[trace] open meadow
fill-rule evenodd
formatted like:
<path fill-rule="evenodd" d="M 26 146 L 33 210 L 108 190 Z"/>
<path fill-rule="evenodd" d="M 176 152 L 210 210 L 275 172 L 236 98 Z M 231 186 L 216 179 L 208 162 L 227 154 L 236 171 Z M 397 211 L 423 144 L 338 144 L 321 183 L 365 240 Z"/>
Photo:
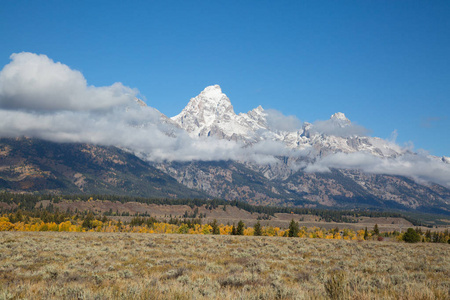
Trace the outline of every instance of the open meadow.
<path fill-rule="evenodd" d="M 450 246 L 446 244 L 417 243 L 409 244 L 396 242 L 358 241 L 271 237 L 166 234 L 71 232 L 0 232 L 0 299 L 331 299 L 450 299 Z"/>

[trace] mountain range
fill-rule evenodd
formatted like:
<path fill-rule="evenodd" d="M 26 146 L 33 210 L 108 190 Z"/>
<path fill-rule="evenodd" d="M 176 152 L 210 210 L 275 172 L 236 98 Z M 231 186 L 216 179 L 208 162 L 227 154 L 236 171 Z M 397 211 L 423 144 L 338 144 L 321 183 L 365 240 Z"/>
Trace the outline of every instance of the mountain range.
<path fill-rule="evenodd" d="M 64 140 L 43 136 L 4 138 L 0 139 L 0 188 L 10 191 L 74 193 L 99 193 L 130 194 L 149 197 L 186 197 L 219 198 L 245 201 L 252 204 L 315 207 L 351 208 L 402 209 L 450 214 L 450 159 L 416 152 L 388 140 L 369 136 L 367 130 L 351 121 L 341 112 L 334 113 L 329 120 L 301 124 L 295 117 L 285 116 L 274 110 L 265 110 L 260 106 L 246 113 L 236 114 L 230 100 L 217 84 L 206 88 L 197 96 L 192 98 L 179 115 L 169 118 L 137 98 L 119 113 L 126 120 L 127 134 L 120 136 L 120 142 L 116 142 L 113 135 L 108 142 L 82 138 Z M 141 143 L 134 141 L 131 136 L 139 136 Z M 159 132 L 146 138 L 148 132 Z"/>

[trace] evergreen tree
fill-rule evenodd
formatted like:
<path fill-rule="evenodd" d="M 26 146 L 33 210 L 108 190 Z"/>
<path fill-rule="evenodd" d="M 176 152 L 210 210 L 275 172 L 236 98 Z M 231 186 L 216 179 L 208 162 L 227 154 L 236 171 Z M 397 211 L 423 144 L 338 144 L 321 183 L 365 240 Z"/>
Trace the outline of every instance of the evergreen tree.
<path fill-rule="evenodd" d="M 237 235 L 237 231 L 235 226 L 233 222 L 233 225 L 231 231 L 231 235 Z"/>
<path fill-rule="evenodd" d="M 237 235 L 244 235 L 244 229 L 245 225 L 243 221 L 241 219 L 238 223 L 237 229 L 236 232 Z"/>
<path fill-rule="evenodd" d="M 15 221 L 17 222 L 21 222 L 23 221 L 23 217 L 22 212 L 19 208 L 19 210 L 17 210 L 15 217 Z"/>
<path fill-rule="evenodd" d="M 404 235 L 403 236 L 403 240 L 408 243 L 416 243 L 420 241 L 420 235 L 412 228 L 408 228 Z"/>
<path fill-rule="evenodd" d="M 289 226 L 288 236 L 291 237 L 298 237 L 299 229 L 299 224 L 292 219 Z"/>
<path fill-rule="evenodd" d="M 92 229 L 93 225 L 92 224 L 93 219 L 94 221 L 94 217 L 92 213 L 88 213 L 84 220 L 82 224 L 82 227 L 90 229 Z"/>
<path fill-rule="evenodd" d="M 254 236 L 261 236 L 262 234 L 262 230 L 259 220 L 254 226 Z"/>
<path fill-rule="evenodd" d="M 374 234 L 378 236 L 380 232 L 379 233 L 379 228 L 377 224 L 376 223 L 373 230 L 374 232 Z"/>
<path fill-rule="evenodd" d="M 364 240 L 367 240 L 368 236 L 368 232 L 367 227 L 365 227 L 364 236 Z"/>
<path fill-rule="evenodd" d="M 236 230 L 236 226 L 234 226 L 234 223 L 232 227 L 231 225 L 231 235 L 237 235 Z"/>
<path fill-rule="evenodd" d="M 212 228 L 212 234 L 217 235 L 221 234 L 220 233 L 220 230 L 216 219 L 214 219 L 212 223 L 210 225 Z"/>

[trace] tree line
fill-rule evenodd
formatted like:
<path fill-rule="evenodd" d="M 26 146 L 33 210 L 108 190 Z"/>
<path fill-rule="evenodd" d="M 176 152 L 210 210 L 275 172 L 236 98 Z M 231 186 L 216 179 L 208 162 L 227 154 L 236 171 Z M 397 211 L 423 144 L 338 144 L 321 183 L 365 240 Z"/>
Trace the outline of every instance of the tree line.
<path fill-rule="evenodd" d="M 327 229 L 315 227 L 308 228 L 304 226 L 300 227 L 298 222 L 291 220 L 288 228 L 283 228 L 271 226 L 262 226 L 259 221 L 253 226 L 246 226 L 242 219 L 237 224 L 219 224 L 216 219 L 206 224 L 202 224 L 202 219 L 186 219 L 182 220 L 177 218 L 172 219 L 168 222 L 151 217 L 133 217 L 129 223 L 110 219 L 105 216 L 95 215 L 90 212 L 83 214 L 71 214 L 58 212 L 38 211 L 29 212 L 18 210 L 14 213 L 0 215 L 0 231 L 63 231 L 84 232 L 88 231 L 99 232 L 128 232 L 151 233 L 184 234 L 196 234 L 264 236 L 335 239 L 352 240 L 374 240 L 381 241 L 385 238 L 412 243 L 421 242 L 444 243 L 450 243 L 450 235 L 449 230 L 432 232 L 428 230 L 424 232 L 419 228 L 408 228 L 406 232 L 400 233 L 396 231 L 390 232 L 381 232 L 376 224 L 372 230 L 366 228 L 355 231 L 347 228 L 340 230 L 339 228 Z"/>
<path fill-rule="evenodd" d="M 222 206 L 225 211 L 227 207 L 235 207 L 253 213 L 258 213 L 264 216 L 264 219 L 268 219 L 276 213 L 288 213 L 306 215 L 313 215 L 317 216 L 326 222 L 351 223 L 357 223 L 359 217 L 400 217 L 406 219 L 416 226 L 423 225 L 420 221 L 409 217 L 397 212 L 391 212 L 367 210 L 360 210 L 356 211 L 350 210 L 340 210 L 312 208 L 285 207 L 269 206 L 257 206 L 249 204 L 245 202 L 235 200 L 231 201 L 216 199 L 209 200 L 193 198 L 195 199 L 152 198 L 148 198 L 129 196 L 92 194 L 94 195 L 64 195 L 42 194 L 20 194 L 5 192 L 0 192 L 0 201 L 15 206 L 10 211 L 15 211 L 19 209 L 26 211 L 30 211 L 35 209 L 37 203 L 43 200 L 49 200 L 51 205 L 67 200 L 74 201 L 107 200 L 114 202 L 117 201 L 121 203 L 136 202 L 147 204 L 166 205 L 186 205 L 192 208 L 204 206 L 208 209 L 212 210 Z"/>

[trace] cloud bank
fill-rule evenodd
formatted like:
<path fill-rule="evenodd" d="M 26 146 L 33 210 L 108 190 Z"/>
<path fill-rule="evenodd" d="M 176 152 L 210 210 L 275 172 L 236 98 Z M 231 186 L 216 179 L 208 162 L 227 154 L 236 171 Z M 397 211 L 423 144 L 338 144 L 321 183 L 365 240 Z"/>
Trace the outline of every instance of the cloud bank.
<path fill-rule="evenodd" d="M 302 159 L 309 156 L 312 151 L 287 148 L 282 142 L 263 140 L 249 147 L 237 142 L 211 138 L 193 139 L 184 131 L 175 126 L 172 122 L 154 108 L 139 105 L 136 101 L 137 90 L 115 83 L 110 86 L 100 87 L 89 86 L 81 72 L 72 69 L 66 65 L 53 61 L 46 56 L 23 52 L 11 55 L 11 61 L 0 73 L 0 137 L 11 137 L 28 136 L 56 142 L 79 142 L 127 148 L 148 161 L 232 160 L 247 161 L 262 164 L 273 164 L 280 161 L 275 157 L 286 156 L 302 160 L 291 165 L 295 169 L 303 167 L 310 172 L 325 172 L 332 168 L 342 168 L 359 169 L 370 173 L 402 175 L 412 177 L 418 180 L 436 182 L 450 187 L 450 165 L 423 154 L 408 154 L 389 159 L 382 159 L 366 153 L 337 153 L 326 156 L 308 165 Z M 344 137 L 367 134 L 367 130 L 360 126 L 328 120 L 315 122 L 312 128 L 319 133 Z M 267 110 L 267 121 L 270 128 L 279 131 L 298 131 L 301 127 L 301 123 L 295 116 L 285 116 L 274 110 Z"/>
<path fill-rule="evenodd" d="M 269 148 L 261 145 L 255 149 L 246 149 L 239 142 L 213 139 L 193 139 L 184 131 L 164 120 L 164 116 L 154 108 L 138 105 L 135 97 L 138 91 L 117 83 L 104 87 L 88 86 L 85 78 L 81 73 L 59 62 L 55 62 L 44 55 L 23 52 L 11 55 L 11 61 L 0 73 L 0 137 L 28 136 L 56 142 L 78 142 L 117 146 L 129 149 L 149 160 L 155 161 L 172 160 L 248 160 L 260 163 L 276 162 L 275 156 L 286 152 L 285 147 L 280 143 L 273 142 Z"/>
<path fill-rule="evenodd" d="M 308 165 L 304 170 L 308 172 L 328 172 L 331 168 L 354 169 L 358 169 L 368 173 L 397 175 L 411 177 L 421 183 L 431 181 L 445 186 L 450 187 L 450 168 L 448 164 L 442 163 L 442 160 L 431 157 L 425 153 L 409 153 L 393 158 L 380 158 L 367 153 L 356 152 L 354 153 L 337 153 L 329 155 L 320 159 L 313 164 Z"/>
<path fill-rule="evenodd" d="M 78 71 L 70 69 L 67 65 L 55 62 L 44 55 L 38 55 L 31 53 L 24 52 L 11 55 L 12 62 L 5 66 L 0 75 L 0 107 L 6 109 L 34 110 L 39 111 L 53 111 L 68 110 L 72 111 L 95 110 L 102 110 L 125 104 L 134 98 L 137 93 L 137 91 L 124 86 L 120 83 L 114 83 L 113 85 L 105 87 L 98 87 L 88 86 L 84 76 Z"/>
<path fill-rule="evenodd" d="M 272 109 L 269 109 L 264 111 L 267 115 L 267 123 L 269 127 L 270 128 L 274 130 L 281 131 L 295 131 L 300 129 L 302 125 L 301 121 L 295 116 L 286 116 L 284 115 L 280 112 L 276 110 Z"/>

